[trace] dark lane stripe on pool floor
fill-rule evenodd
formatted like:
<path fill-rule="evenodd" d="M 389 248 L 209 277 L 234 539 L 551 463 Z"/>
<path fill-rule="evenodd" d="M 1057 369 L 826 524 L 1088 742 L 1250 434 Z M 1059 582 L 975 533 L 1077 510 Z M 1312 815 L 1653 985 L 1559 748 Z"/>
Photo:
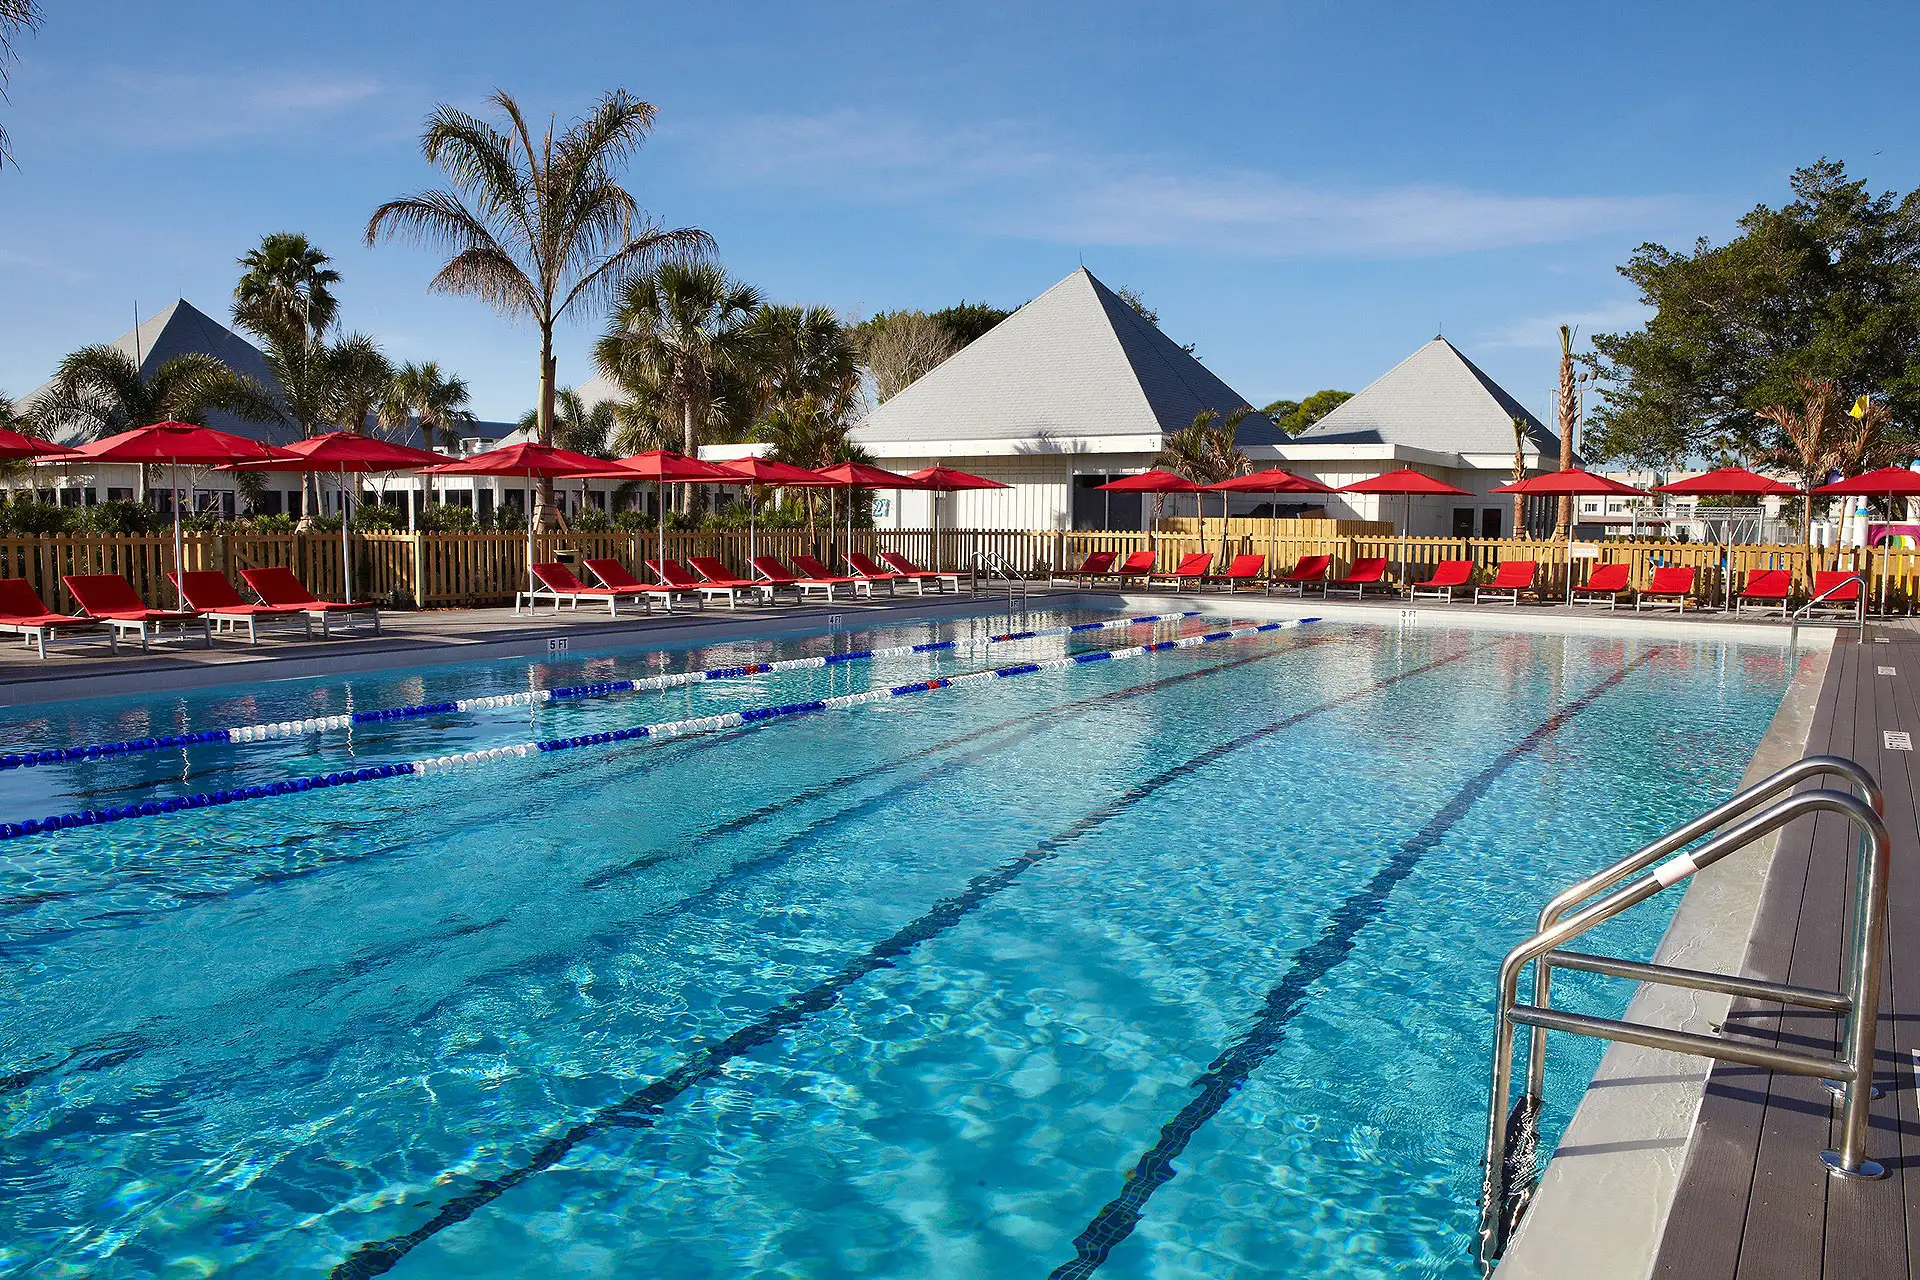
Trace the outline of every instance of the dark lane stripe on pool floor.
<path fill-rule="evenodd" d="M 1124 1176 L 1122 1193 L 1105 1205 L 1074 1240 L 1076 1256 L 1050 1273 L 1050 1280 L 1081 1280 L 1094 1274 L 1120 1242 L 1129 1237 L 1153 1195 L 1175 1176 L 1174 1162 L 1201 1127 L 1218 1113 L 1253 1072 L 1281 1046 L 1289 1023 L 1305 1002 L 1309 989 L 1350 956 L 1360 933 L 1381 914 L 1395 889 L 1505 772 L 1655 655 L 1657 648 L 1639 656 L 1557 712 L 1471 778 L 1371 879 L 1348 895 L 1330 917 L 1316 940 L 1297 955 L 1281 982 L 1271 988 L 1253 1025 L 1218 1057 L 1194 1083 L 1200 1092 L 1161 1129 L 1159 1139 Z"/>
<path fill-rule="evenodd" d="M 1457 662 L 1498 642 L 1485 642 L 1399 672 L 1210 747 L 1189 760 L 1149 777 L 1019 856 L 970 880 L 966 887 L 849 962 L 833 976 L 789 998 L 754 1022 L 689 1057 L 671 1072 L 548 1139 L 524 1163 L 453 1198 L 423 1224 L 404 1234 L 359 1246 L 329 1273 L 329 1280 L 361 1280 L 386 1273 L 415 1248 L 558 1163 L 583 1142 L 600 1133 L 619 1128 L 650 1129 L 668 1104 L 716 1075 L 727 1064 L 835 1005 L 847 989 L 877 970 L 891 967 L 922 943 L 942 935 L 1038 865 L 1172 783 L 1225 756 L 1337 708 Z"/>

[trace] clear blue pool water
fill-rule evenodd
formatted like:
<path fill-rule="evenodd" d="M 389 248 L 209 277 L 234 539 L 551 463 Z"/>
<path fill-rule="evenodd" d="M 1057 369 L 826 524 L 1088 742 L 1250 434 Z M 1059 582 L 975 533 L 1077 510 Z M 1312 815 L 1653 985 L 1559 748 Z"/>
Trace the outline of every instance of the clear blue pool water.
<path fill-rule="evenodd" d="M 1493 967 L 1551 891 L 1733 790 L 1799 661 L 1793 650 L 1691 641 L 1319 625 L 665 743 L 604 746 L 0 843 L 0 1273 L 36 1276 L 459 1277 L 1470 1277 Z M 0 773 L 0 821 L 798 699 L 1205 629 L 1198 620 L 587 701 Z M 674 651 L 460 667 L 0 712 L 0 751 L 131 737 L 1006 629 L 1004 616 Z M 1597 1046 L 1557 1041 L 1550 1089 L 1561 1123 L 1598 1057 Z M 1564 976 L 1575 1007 L 1621 1009 L 1624 986 Z M 1603 945 L 1650 949 L 1664 916 L 1620 920 Z"/>

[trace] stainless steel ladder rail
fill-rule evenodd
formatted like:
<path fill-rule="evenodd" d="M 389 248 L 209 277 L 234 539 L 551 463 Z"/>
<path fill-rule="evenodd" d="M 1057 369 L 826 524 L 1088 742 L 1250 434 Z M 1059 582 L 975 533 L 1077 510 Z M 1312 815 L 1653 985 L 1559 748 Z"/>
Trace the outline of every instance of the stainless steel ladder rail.
<path fill-rule="evenodd" d="M 1855 571 L 1847 578 L 1832 585 L 1825 591 L 1811 598 L 1792 613 L 1790 620 L 1797 621 L 1804 617 L 1809 621 L 1815 621 L 1810 612 L 1816 606 L 1833 595 L 1845 589 L 1850 583 L 1859 585 L 1859 594 L 1856 601 L 1855 616 L 1851 619 L 1840 618 L 1820 619 L 1824 621 L 1834 621 L 1840 624 L 1864 628 L 1866 604 L 1868 590 L 1865 573 Z"/>
<path fill-rule="evenodd" d="M 1016 611 L 1016 599 L 1019 612 L 1025 613 L 1028 587 L 1027 580 L 1021 575 L 998 553 L 986 550 L 976 552 L 972 563 L 973 571 L 971 587 L 972 592 L 977 594 L 979 579 L 983 572 L 990 578 L 997 575 L 1007 583 L 1008 609 L 1010 615 Z"/>
<path fill-rule="evenodd" d="M 1864 1154 L 1872 1082 L 1881 964 L 1884 953 L 1890 844 L 1879 786 L 1864 768 L 1840 757 L 1816 756 L 1797 762 L 1560 894 L 1541 911 L 1537 933 L 1510 951 L 1501 964 L 1478 1247 L 1481 1264 L 1491 1272 L 1526 1206 L 1530 1185 L 1517 1185 L 1532 1170 L 1514 1167 L 1513 1126 L 1517 1116 L 1524 1135 L 1537 1119 L 1544 1088 L 1545 1032 L 1555 1030 L 1749 1064 L 1795 1074 L 1835 1078 L 1845 1100 L 1840 1148 L 1822 1155 L 1836 1176 L 1879 1177 L 1885 1170 Z M 1834 811 L 1861 831 L 1852 926 L 1848 937 L 1847 992 L 1829 992 L 1743 977 L 1564 951 L 1562 945 L 1805 814 Z M 1847 1020 L 1839 1058 L 1551 1009 L 1550 971 L 1554 966 L 1843 1013 Z M 1527 1092 L 1509 1109 L 1516 1025 L 1531 1028 Z M 1822 789 L 1794 794 L 1754 814 L 1765 802 L 1807 779 L 1829 775 L 1846 776 L 1860 795 Z M 1518 1004 L 1519 977 L 1527 964 L 1535 964 L 1534 1004 Z M 1735 819 L 1743 819 L 1690 852 L 1665 859 Z M 1592 902 L 1596 896 L 1643 871 L 1648 873 Z"/>

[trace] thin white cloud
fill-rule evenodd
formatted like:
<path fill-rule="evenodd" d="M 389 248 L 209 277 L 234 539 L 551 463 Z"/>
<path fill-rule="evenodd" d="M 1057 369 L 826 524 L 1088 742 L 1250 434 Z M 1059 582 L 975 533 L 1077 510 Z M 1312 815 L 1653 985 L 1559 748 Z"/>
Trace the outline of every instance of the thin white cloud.
<path fill-rule="evenodd" d="M 23 88 L 22 107 L 44 118 L 46 125 L 114 143 L 150 148 L 194 149 L 247 139 L 338 130 L 344 121 L 362 118 L 377 129 L 397 106 L 393 92 L 371 76 L 297 71 L 192 72 L 105 67 L 64 75 L 53 81 L 44 76 Z"/>
<path fill-rule="evenodd" d="M 1645 322 L 1652 314 L 1649 308 L 1634 300 L 1619 300 L 1568 313 L 1525 317 L 1484 332 L 1476 338 L 1477 345 L 1489 348 L 1537 350 L 1558 350 L 1558 325 L 1571 324 L 1583 338 L 1598 333 L 1618 332 L 1634 328 Z"/>
<path fill-rule="evenodd" d="M 935 216 L 999 233 L 1080 246 L 1167 247 L 1265 257 L 1422 256 L 1568 241 L 1644 224 L 1675 204 L 1666 197 L 1514 194 L 1424 184 L 1368 189 L 1329 185 L 1260 171 L 1182 171 L 1177 165 L 1095 158 L 1045 141 L 1014 121 L 977 123 L 937 130 L 910 118 L 840 110 L 820 115 L 758 116 L 690 126 L 682 136 L 693 143 L 717 179 L 822 192 L 862 203 L 939 203 Z"/>

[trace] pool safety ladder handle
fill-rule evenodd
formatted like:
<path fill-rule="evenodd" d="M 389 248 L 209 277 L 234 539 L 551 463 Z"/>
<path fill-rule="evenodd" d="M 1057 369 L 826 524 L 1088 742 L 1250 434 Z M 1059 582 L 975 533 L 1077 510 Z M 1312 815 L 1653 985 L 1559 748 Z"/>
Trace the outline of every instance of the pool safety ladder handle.
<path fill-rule="evenodd" d="M 1829 614 L 1822 620 L 1836 622 L 1842 625 L 1864 628 L 1867 590 L 1864 575 L 1855 573 L 1831 585 L 1824 591 L 1810 598 L 1793 613 L 1792 618 L 1796 621 L 1804 618 L 1808 621 L 1815 621 L 1811 612 L 1815 608 L 1852 585 L 1858 588 L 1853 616 L 1849 618 Z"/>
<path fill-rule="evenodd" d="M 981 550 L 973 557 L 971 591 L 978 593 L 980 577 L 985 576 L 990 580 L 997 578 L 1004 580 L 1007 587 L 1009 613 L 1026 611 L 1028 582 L 1002 555 L 990 550 Z"/>
<path fill-rule="evenodd" d="M 1555 1030 L 1821 1078 L 1844 1102 L 1839 1149 L 1821 1154 L 1834 1176 L 1878 1178 L 1886 1171 L 1865 1153 L 1886 930 L 1890 844 L 1880 786 L 1860 764 L 1835 756 L 1814 756 L 1800 760 L 1554 897 L 1540 913 L 1536 933 L 1509 952 L 1500 967 L 1478 1253 L 1483 1268 L 1490 1273 L 1528 1206 L 1536 1174 L 1537 1123 L 1544 1093 L 1546 1032 Z M 1803 816 L 1821 812 L 1838 814 L 1860 832 L 1844 992 L 1832 992 L 1744 977 L 1561 950 L 1579 936 Z M 1839 1058 L 1736 1039 L 1552 1009 L 1551 972 L 1556 967 L 1839 1013 L 1846 1019 Z M 1510 1108 L 1516 1025 L 1529 1027 L 1528 1071 L 1523 1096 Z M 1828 776 L 1846 778 L 1853 793 L 1821 788 L 1776 798 L 1807 780 Z M 1518 1004 L 1520 976 L 1529 962 L 1534 965 L 1533 1004 Z"/>

